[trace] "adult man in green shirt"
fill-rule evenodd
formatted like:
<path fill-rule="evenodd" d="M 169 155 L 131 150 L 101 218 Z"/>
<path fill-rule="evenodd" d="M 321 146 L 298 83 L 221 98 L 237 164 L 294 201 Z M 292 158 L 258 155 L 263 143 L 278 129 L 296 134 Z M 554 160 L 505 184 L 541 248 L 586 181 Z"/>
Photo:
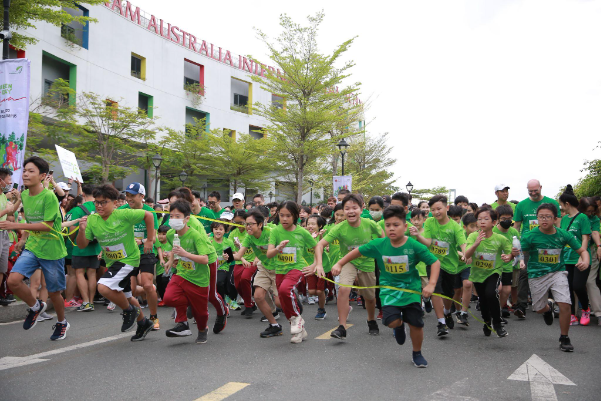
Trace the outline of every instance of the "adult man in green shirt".
<path fill-rule="evenodd" d="M 205 233 L 212 233 L 211 226 L 212 221 L 202 218 L 216 219 L 214 214 L 212 210 L 208 208 L 201 205 L 201 197 L 200 192 L 196 191 L 191 191 L 194 197 L 194 201 L 192 204 L 192 209 L 193 215 L 197 216 L 205 229 Z"/>
<path fill-rule="evenodd" d="M 521 239 L 531 230 L 538 227 L 539 223 L 537 217 L 537 210 L 540 205 L 544 203 L 551 203 L 556 206 L 558 213 L 557 217 L 555 221 L 555 226 L 560 227 L 560 207 L 557 201 L 541 194 L 542 187 L 539 180 L 534 179 L 527 182 L 527 188 L 529 197 L 520 202 L 516 207 L 514 213 L 514 226 L 521 234 Z M 521 270 L 518 287 L 518 304 L 514 313 L 519 319 L 524 319 L 526 314 L 529 287 L 528 282 L 528 278 L 525 270 Z M 525 256 L 525 264 L 528 264 L 528 256 Z"/>
<path fill-rule="evenodd" d="M 515 204 L 507 201 L 509 197 L 509 193 L 508 191 L 510 187 L 504 184 L 499 184 L 495 186 L 495 193 L 497 197 L 497 201 L 491 204 L 492 209 L 496 210 L 498 206 L 505 205 L 509 205 L 514 213 L 515 209 Z"/>
<path fill-rule="evenodd" d="M 220 203 L 221 199 L 221 195 L 218 191 L 213 191 L 208 195 L 207 200 L 209 207 L 212 211 L 214 215 L 213 218 L 218 220 L 221 214 L 221 213 L 226 211 L 225 208 L 222 208 Z"/>
<path fill-rule="evenodd" d="M 20 207 L 20 194 L 17 190 L 12 188 L 12 171 L 6 168 L 0 168 L 0 186 L 3 190 L 0 194 L 0 221 L 6 221 L 8 215 L 13 213 Z M 8 232 L 5 230 L 0 230 L 0 284 L 3 280 L 3 277 L 6 273 L 8 269 L 8 264 L 9 250 L 11 243 L 9 239 Z M 10 203 L 7 197 L 8 193 L 15 202 L 14 205 Z M 10 300 L 6 302 L 7 304 Z"/>
<path fill-rule="evenodd" d="M 77 311 L 94 311 L 93 298 L 96 291 L 97 277 L 97 271 L 100 266 L 100 262 L 97 257 L 101 250 L 97 241 L 91 243 L 85 248 L 74 247 L 72 253 L 72 266 L 75 270 L 77 283 L 83 302 Z M 92 214 L 96 212 L 93 195 L 94 187 L 89 185 L 83 185 L 82 189 L 84 196 L 84 203 L 80 206 L 73 208 L 66 217 L 67 221 L 78 219 Z M 70 235 L 72 240 L 76 241 L 79 229 Z"/>
<path fill-rule="evenodd" d="M 241 193 L 235 193 L 233 196 L 232 205 L 234 206 L 235 210 L 244 209 L 245 199 L 244 195 Z"/>

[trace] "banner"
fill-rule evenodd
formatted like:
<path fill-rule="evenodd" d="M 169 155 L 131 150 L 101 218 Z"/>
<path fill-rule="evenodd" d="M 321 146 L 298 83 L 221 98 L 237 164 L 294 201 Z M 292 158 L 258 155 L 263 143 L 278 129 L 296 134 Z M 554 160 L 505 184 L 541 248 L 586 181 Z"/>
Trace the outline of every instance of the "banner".
<path fill-rule="evenodd" d="M 55 145 L 58 157 L 63 170 L 63 176 L 68 179 L 80 180 L 78 181 L 83 184 L 83 181 L 76 157 L 74 153 L 57 145 Z"/>
<path fill-rule="evenodd" d="M 337 193 L 338 195 L 339 190 L 344 189 L 351 191 L 352 191 L 352 176 L 350 175 L 348 176 L 333 176 L 333 194 L 336 198 Z"/>
<path fill-rule="evenodd" d="M 24 159 L 28 127 L 30 83 L 30 61 L 26 59 L 10 59 L 8 60 L 0 60 L 0 167 L 13 170 L 12 181 L 22 186 L 22 166 Z"/>

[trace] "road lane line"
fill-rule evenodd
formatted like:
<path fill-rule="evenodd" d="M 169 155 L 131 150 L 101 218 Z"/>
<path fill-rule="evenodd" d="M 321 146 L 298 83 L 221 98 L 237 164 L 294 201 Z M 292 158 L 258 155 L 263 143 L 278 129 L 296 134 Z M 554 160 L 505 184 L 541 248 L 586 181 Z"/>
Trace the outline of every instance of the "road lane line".
<path fill-rule="evenodd" d="M 229 382 L 215 390 L 196 399 L 196 401 L 220 401 L 236 393 L 241 390 L 250 385 L 251 384 L 246 383 L 236 382 Z"/>
<path fill-rule="evenodd" d="M 18 323 L 22 323 L 24 321 L 22 318 L 21 320 L 10 322 L 4 323 L 0 323 L 0 326 L 9 325 Z"/>
<path fill-rule="evenodd" d="M 334 328 L 319 336 L 314 339 L 318 339 L 323 340 L 330 339 L 331 339 L 330 334 L 330 333 L 338 328 L 338 326 Z M 353 324 L 347 324 L 346 329 L 347 329 L 353 326 Z"/>

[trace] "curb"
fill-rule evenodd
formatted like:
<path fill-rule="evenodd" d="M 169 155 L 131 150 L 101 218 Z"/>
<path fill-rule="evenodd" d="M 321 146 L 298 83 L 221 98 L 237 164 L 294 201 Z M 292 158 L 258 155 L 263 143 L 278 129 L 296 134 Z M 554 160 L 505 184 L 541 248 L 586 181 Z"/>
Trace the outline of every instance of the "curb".
<path fill-rule="evenodd" d="M 16 301 L 7 306 L 0 306 L 0 323 L 4 323 L 16 321 L 20 320 L 24 320 L 27 314 L 27 309 L 28 307 L 26 303 L 22 301 Z M 50 299 L 46 302 L 48 303 L 48 307 L 46 311 L 54 311 L 53 305 Z"/>

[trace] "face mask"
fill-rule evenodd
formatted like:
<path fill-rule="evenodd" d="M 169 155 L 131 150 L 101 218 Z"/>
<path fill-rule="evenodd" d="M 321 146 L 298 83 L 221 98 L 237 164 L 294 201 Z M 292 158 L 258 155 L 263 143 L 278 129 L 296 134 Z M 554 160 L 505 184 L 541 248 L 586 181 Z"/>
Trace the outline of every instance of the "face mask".
<path fill-rule="evenodd" d="M 512 224 L 512 220 L 504 220 L 500 221 L 500 226 L 505 229 L 509 229 L 510 228 Z"/>
<path fill-rule="evenodd" d="M 177 231 L 177 230 L 181 230 L 185 227 L 184 220 L 182 219 L 170 219 L 169 224 L 171 228 Z"/>
<path fill-rule="evenodd" d="M 2 189 L 3 193 L 7 193 L 11 191 L 12 189 L 12 185 L 8 185 L 7 183 L 2 180 L 2 181 L 5 185 Z"/>
<path fill-rule="evenodd" d="M 369 211 L 370 214 L 372 218 L 376 220 L 381 218 L 382 216 L 382 211 Z"/>

